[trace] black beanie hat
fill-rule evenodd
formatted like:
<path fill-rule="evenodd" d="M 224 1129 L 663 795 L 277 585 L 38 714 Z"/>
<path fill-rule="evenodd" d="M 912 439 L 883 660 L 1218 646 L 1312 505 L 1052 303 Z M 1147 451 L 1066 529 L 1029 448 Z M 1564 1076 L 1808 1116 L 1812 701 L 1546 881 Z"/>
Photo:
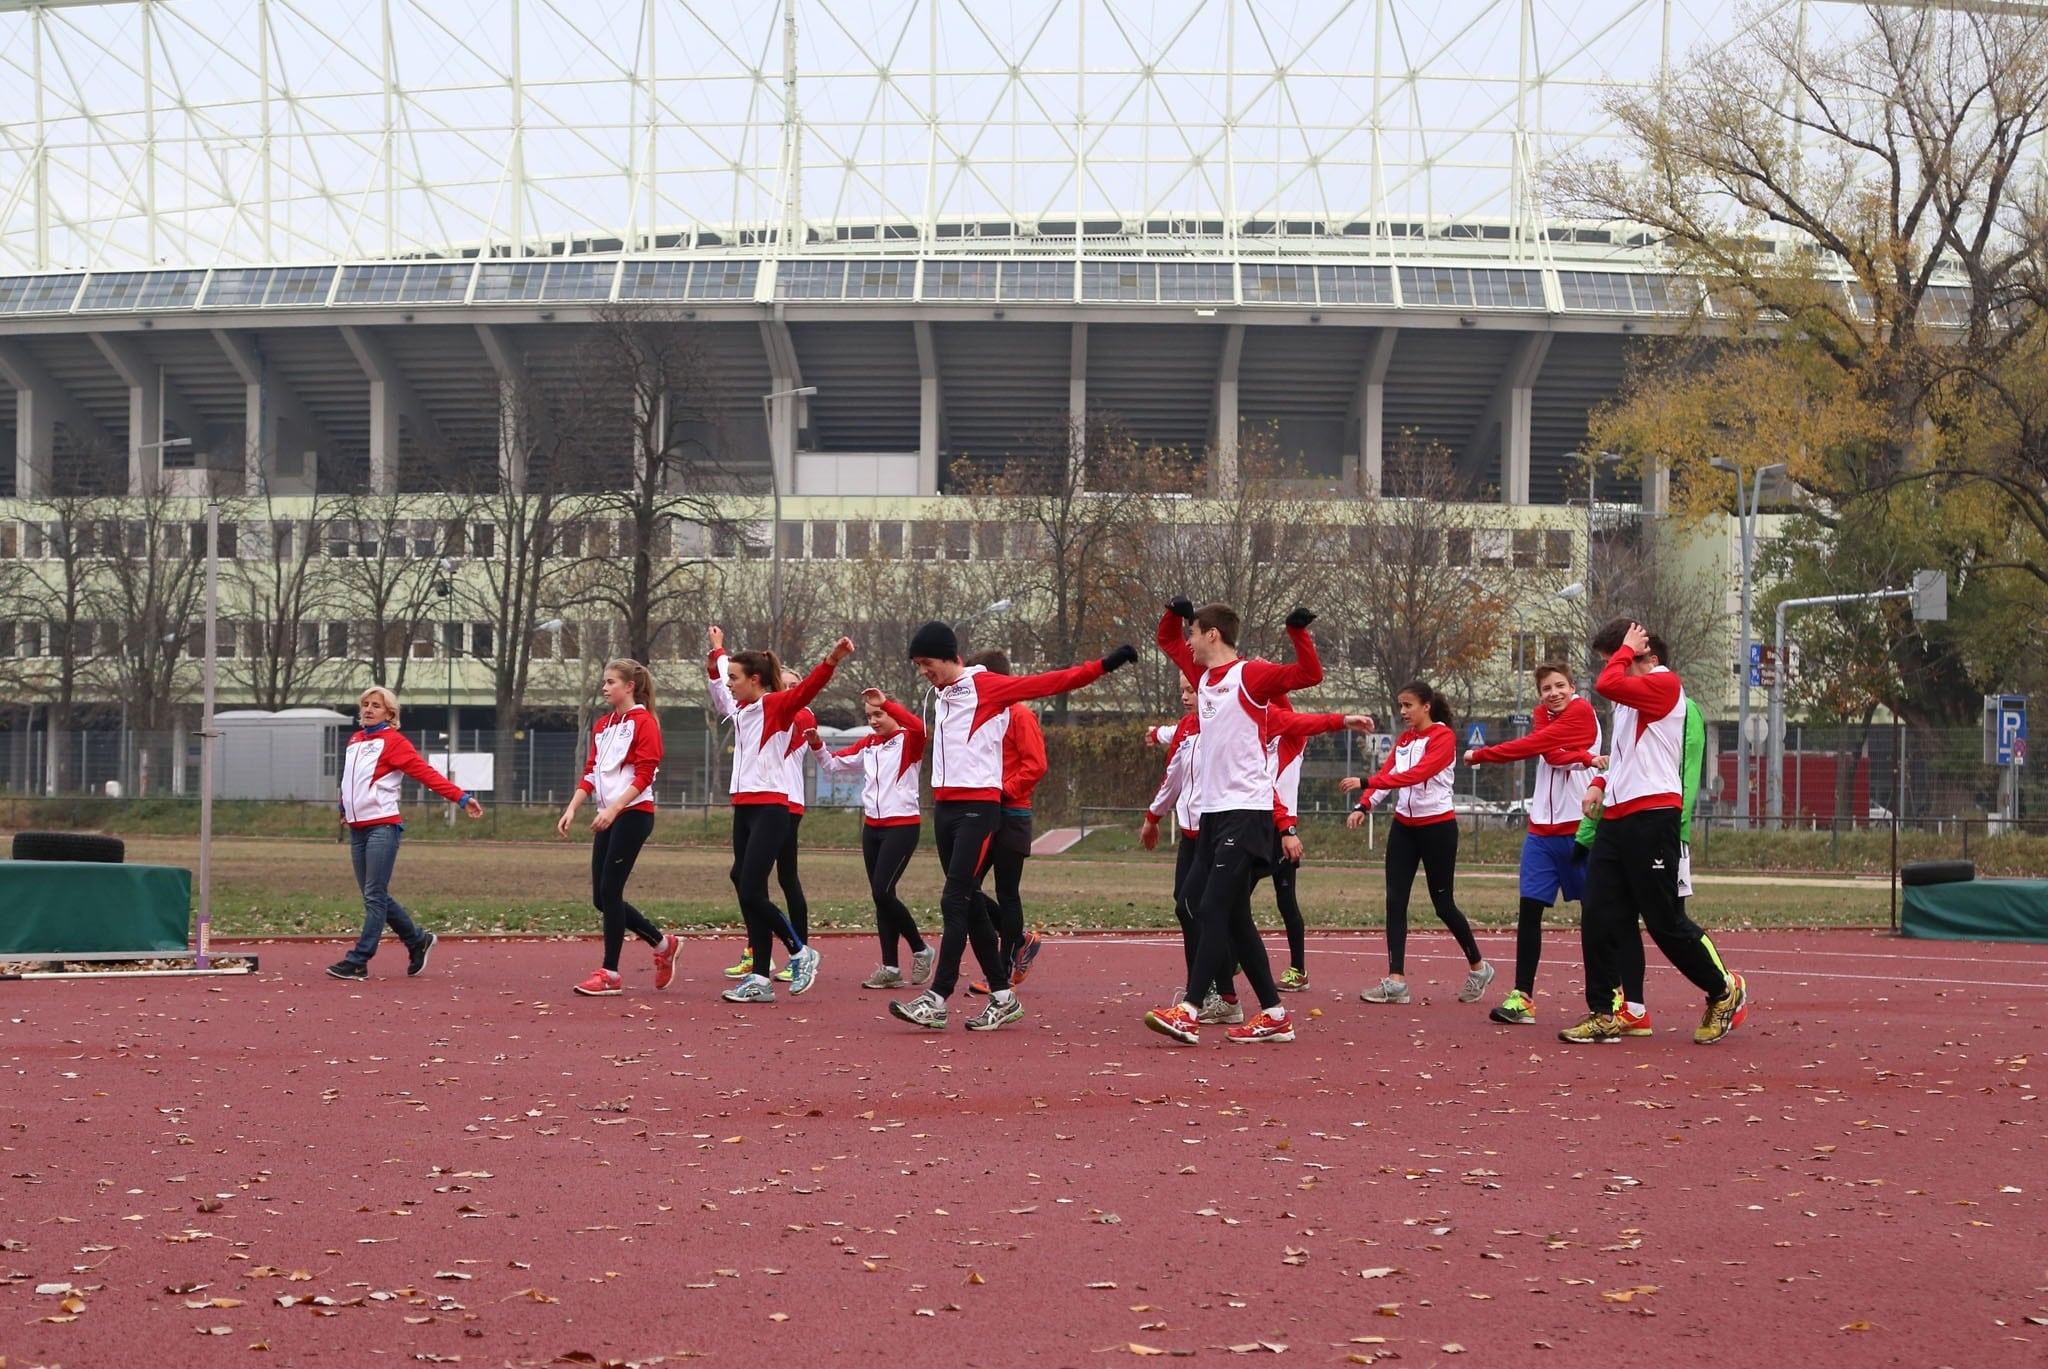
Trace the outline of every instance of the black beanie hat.
<path fill-rule="evenodd" d="M 910 639 L 907 654 L 910 658 L 928 658 L 938 660 L 957 660 L 959 656 L 958 640 L 954 630 L 945 622 L 931 621 L 919 628 Z"/>

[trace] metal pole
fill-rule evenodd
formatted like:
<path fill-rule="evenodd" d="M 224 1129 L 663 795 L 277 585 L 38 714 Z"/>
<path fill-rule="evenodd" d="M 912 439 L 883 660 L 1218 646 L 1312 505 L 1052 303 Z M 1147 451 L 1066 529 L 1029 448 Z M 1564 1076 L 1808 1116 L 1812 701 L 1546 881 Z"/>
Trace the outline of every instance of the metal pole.
<path fill-rule="evenodd" d="M 1752 622 L 1753 542 L 1756 501 L 1760 494 L 1760 479 L 1753 483 L 1751 501 L 1747 512 L 1743 507 L 1741 479 L 1738 475 L 1737 486 L 1739 555 L 1741 564 L 1739 623 L 1740 640 L 1737 657 L 1738 689 L 1737 786 L 1741 826 L 1748 827 L 1755 810 L 1752 798 L 1752 749 L 1749 735 L 1751 714 L 1750 691 L 1750 658 L 1753 633 Z"/>
<path fill-rule="evenodd" d="M 1788 611 L 1795 608 L 1873 601 L 1895 598 L 1912 598 L 1914 590 L 1901 589 L 1784 600 L 1777 605 L 1775 617 L 1774 649 L 1777 659 L 1777 669 L 1769 690 L 1767 753 L 1767 794 L 1766 815 L 1775 828 L 1783 815 L 1783 762 L 1782 731 L 1786 622 Z"/>
<path fill-rule="evenodd" d="M 217 563 L 219 524 L 219 504 L 210 501 L 207 507 L 207 537 L 203 642 L 201 746 L 200 753 L 200 830 L 197 941 L 195 969 L 208 968 L 211 910 L 211 850 L 216 740 L 215 715 L 217 676 Z"/>
<path fill-rule="evenodd" d="M 781 519 L 782 509 L 781 485 L 777 463 L 777 438 L 773 404 L 778 395 L 763 396 L 764 422 L 768 433 L 772 512 L 771 543 L 771 598 L 772 642 L 777 653 L 783 652 L 782 629 L 782 592 Z"/>

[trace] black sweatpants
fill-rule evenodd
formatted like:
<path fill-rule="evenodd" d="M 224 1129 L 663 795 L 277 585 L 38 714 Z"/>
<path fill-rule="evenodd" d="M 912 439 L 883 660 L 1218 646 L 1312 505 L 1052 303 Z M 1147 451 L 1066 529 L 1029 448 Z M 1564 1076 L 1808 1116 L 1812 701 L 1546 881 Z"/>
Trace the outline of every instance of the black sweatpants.
<path fill-rule="evenodd" d="M 787 839 L 790 812 L 780 804 L 736 804 L 733 808 L 732 840 L 734 857 L 730 875 L 749 936 L 753 973 L 766 976 L 771 968 L 774 943 L 779 937 L 792 955 L 803 945 L 768 893 L 768 878 Z"/>
<path fill-rule="evenodd" d="M 935 803 L 935 842 L 944 873 L 941 903 L 943 926 L 938 964 L 929 989 L 943 999 L 951 996 L 957 985 L 962 958 L 970 941 L 992 994 L 1008 988 L 1008 966 L 1002 961 L 997 933 L 981 892 L 1002 817 L 998 800 L 945 800 Z"/>
<path fill-rule="evenodd" d="M 628 931 L 651 945 L 660 945 L 663 933 L 624 898 L 624 889 L 643 846 L 653 830 L 653 813 L 629 808 L 618 815 L 608 827 L 593 834 L 591 869 L 593 906 L 601 913 L 604 943 L 604 969 L 616 971 L 619 967 L 624 937 Z"/>
<path fill-rule="evenodd" d="M 1482 959 L 1467 918 L 1455 904 L 1454 881 L 1459 832 L 1456 820 L 1410 825 L 1396 820 L 1387 840 L 1385 861 L 1389 974 L 1404 975 L 1410 893 L 1419 866 L 1424 873 L 1434 912 L 1453 934 L 1470 965 L 1477 966 Z"/>
<path fill-rule="evenodd" d="M 1182 932 L 1187 975 L 1192 982 L 1200 933 L 1194 912 L 1187 900 L 1190 883 L 1189 876 L 1200 848 L 1199 836 L 1190 837 L 1183 833 L 1177 844 L 1174 884 L 1174 910 Z M 1217 993 L 1234 995 L 1235 964 L 1228 965 L 1210 985 Z"/>
<path fill-rule="evenodd" d="M 1277 839 L 1271 808 L 1203 813 L 1196 852 L 1185 886 L 1185 899 L 1197 927 L 1197 944 L 1185 1000 L 1199 1006 L 1210 987 L 1226 974 L 1233 961 L 1244 973 L 1263 1010 L 1280 1005 L 1267 953 L 1251 913 L 1250 896 L 1256 881 L 1274 867 Z"/>
<path fill-rule="evenodd" d="M 891 826 L 863 825 L 862 850 L 881 947 L 881 965 L 898 968 L 899 944 L 906 939 L 914 953 L 927 949 L 912 915 L 895 890 L 918 845 L 921 828 L 917 823 Z"/>
<path fill-rule="evenodd" d="M 792 811 L 789 816 L 788 831 L 776 861 L 777 880 L 784 897 L 788 920 L 800 942 L 808 942 L 808 905 L 799 876 L 799 832 L 803 814 Z"/>
<path fill-rule="evenodd" d="M 1288 944 L 1291 968 L 1305 973 L 1305 924 L 1297 896 L 1298 863 L 1282 856 L 1276 860 L 1271 875 L 1276 904 L 1281 916 Z"/>
<path fill-rule="evenodd" d="M 991 868 L 995 890 L 993 901 L 984 896 L 985 910 L 997 929 L 1000 954 L 1006 966 L 1013 971 L 1024 937 L 1024 918 L 1021 897 L 1021 879 L 1025 861 L 1029 858 L 1033 831 L 1032 812 L 1028 809 L 1004 809 L 1000 826 L 991 849 Z"/>
<path fill-rule="evenodd" d="M 1711 1000 L 1727 992 L 1727 974 L 1705 933 L 1690 919 L 1677 892 L 1680 814 L 1677 808 L 1659 808 L 1603 819 L 1594 839 L 1582 904 L 1581 935 L 1586 975 L 1586 1002 L 1591 1013 L 1611 1013 L 1630 958 L 1625 941 L 1635 938 L 1640 956 L 1638 918 L 1665 957 Z"/>

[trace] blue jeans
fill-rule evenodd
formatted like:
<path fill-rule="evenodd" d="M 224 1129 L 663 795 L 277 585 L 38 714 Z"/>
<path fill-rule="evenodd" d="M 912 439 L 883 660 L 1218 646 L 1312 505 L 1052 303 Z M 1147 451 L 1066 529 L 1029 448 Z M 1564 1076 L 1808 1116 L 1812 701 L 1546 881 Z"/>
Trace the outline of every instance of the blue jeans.
<path fill-rule="evenodd" d="M 352 828 L 350 834 L 352 866 L 364 900 L 365 916 L 361 938 L 343 959 L 358 964 L 367 964 L 375 953 L 387 925 L 410 950 L 424 942 L 424 935 L 401 905 L 389 894 L 389 885 L 402 837 L 402 827 L 396 823 Z"/>

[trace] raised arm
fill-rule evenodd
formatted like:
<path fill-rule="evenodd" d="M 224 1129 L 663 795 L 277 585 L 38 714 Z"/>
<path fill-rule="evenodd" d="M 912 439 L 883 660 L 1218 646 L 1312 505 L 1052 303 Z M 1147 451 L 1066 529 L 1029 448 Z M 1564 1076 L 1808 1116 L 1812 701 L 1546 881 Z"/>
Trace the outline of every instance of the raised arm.
<path fill-rule="evenodd" d="M 1524 736 L 1468 751 L 1466 759 L 1471 764 L 1505 763 L 1540 755 L 1555 767 L 1588 763 L 1575 758 L 1588 752 L 1597 739 L 1597 720 L 1589 703 L 1582 699 L 1574 699 L 1559 716 L 1547 719 Z"/>
<path fill-rule="evenodd" d="M 708 684 L 710 700 L 715 711 L 723 718 L 730 719 L 737 715 L 738 705 L 729 687 L 726 668 L 729 657 L 722 647 L 714 647 L 708 658 L 709 679 Z"/>
<path fill-rule="evenodd" d="M 1652 720 L 1666 716 L 1677 706 L 1682 694 L 1682 686 L 1678 676 L 1668 671 L 1659 671 L 1642 675 L 1631 675 L 1628 668 L 1635 658 L 1636 652 L 1624 643 L 1613 655 L 1598 677 L 1596 689 L 1602 696 L 1614 702 L 1628 705 Z"/>
<path fill-rule="evenodd" d="M 1166 607 L 1157 629 L 1157 644 L 1165 655 L 1173 661 L 1190 683 L 1199 684 L 1201 673 L 1195 663 L 1186 638 L 1186 627 L 1193 614 L 1186 600 L 1176 600 Z M 1184 607 L 1189 609 L 1185 616 L 1182 611 Z"/>
<path fill-rule="evenodd" d="M 1307 629 L 1317 615 L 1303 608 L 1296 608 L 1286 620 L 1287 634 L 1293 646 L 1295 659 L 1288 663 L 1257 661 L 1247 662 L 1243 675 L 1246 692 L 1256 703 L 1267 704 L 1274 696 L 1295 690 L 1311 688 L 1323 680 L 1323 668 L 1313 639 Z"/>

